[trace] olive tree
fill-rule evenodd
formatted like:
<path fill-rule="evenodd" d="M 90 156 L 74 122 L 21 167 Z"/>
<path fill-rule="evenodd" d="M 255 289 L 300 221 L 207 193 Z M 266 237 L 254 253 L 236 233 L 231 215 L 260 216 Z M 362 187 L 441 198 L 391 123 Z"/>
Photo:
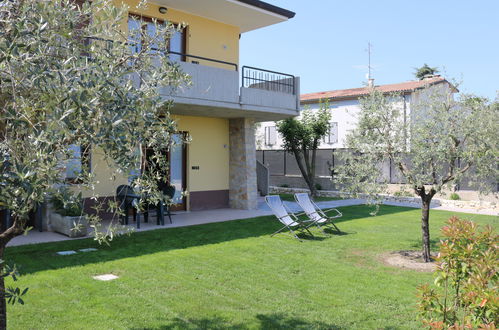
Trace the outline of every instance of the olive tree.
<path fill-rule="evenodd" d="M 111 170 L 110 176 L 125 175 L 136 169 L 141 160 L 140 150 L 146 146 L 159 158 L 161 151 L 172 146 L 171 136 L 176 130 L 175 123 L 167 113 L 173 102 L 159 93 L 161 87 L 171 90 L 188 81 L 177 65 L 160 55 L 167 53 L 166 41 L 174 31 L 173 25 L 157 25 L 156 34 L 146 33 L 139 28 L 129 40 L 141 40 L 141 47 L 132 47 L 122 25 L 128 14 L 127 8 L 114 6 L 112 0 L 97 0 L 90 2 L 65 0 L 1 0 L 0 8 L 0 209 L 9 209 L 12 215 L 11 225 L 0 233 L 0 258 L 3 258 L 6 244 L 15 237 L 26 232 L 29 212 L 65 184 L 63 172 L 65 161 L 73 157 L 72 145 L 86 146 L 99 151 Z M 0 281 L 0 328 L 6 329 L 6 298 L 13 302 L 19 300 L 26 291 L 13 288 L 5 288 L 4 277 L 15 274 L 10 267 L 3 266 Z M 154 182 L 161 173 L 151 170 L 138 176 L 135 187 L 153 198 L 161 198 Z M 95 191 L 96 180 L 92 169 L 78 172 L 79 187 L 85 190 L 95 199 L 99 197 Z M 102 231 L 98 214 L 89 217 L 95 236 L 100 241 L 108 241 L 118 228 L 117 224 L 108 231 Z"/>
<path fill-rule="evenodd" d="M 331 116 L 328 102 L 321 102 L 319 110 L 314 110 L 308 109 L 303 111 L 301 117 L 297 118 L 289 118 L 278 122 L 277 129 L 283 139 L 283 146 L 286 151 L 292 153 L 295 157 L 297 164 L 304 179 L 311 192 L 312 196 L 316 196 L 317 190 L 315 183 L 315 172 L 316 154 L 320 141 L 325 137 L 329 130 L 329 123 Z"/>
<path fill-rule="evenodd" d="M 430 237 L 429 226 L 430 204 L 433 197 L 443 189 L 459 182 L 466 180 L 480 192 L 487 193 L 494 189 L 498 179 L 498 161 L 499 153 L 497 133 L 499 130 L 499 109 L 485 99 L 463 94 L 455 101 L 451 89 L 439 88 L 429 88 L 417 103 L 415 99 L 409 116 L 404 116 L 403 107 L 399 106 L 400 95 L 392 94 L 386 95 L 375 89 L 361 100 L 361 107 L 356 128 L 347 135 L 346 144 L 350 151 L 344 155 L 345 164 L 339 168 L 338 180 L 345 190 L 355 195 L 367 197 L 379 202 L 382 198 L 381 194 L 387 192 L 388 181 L 380 172 L 380 164 L 389 160 L 400 173 L 407 183 L 408 187 L 421 199 L 422 255 L 426 262 L 430 262 Z"/>

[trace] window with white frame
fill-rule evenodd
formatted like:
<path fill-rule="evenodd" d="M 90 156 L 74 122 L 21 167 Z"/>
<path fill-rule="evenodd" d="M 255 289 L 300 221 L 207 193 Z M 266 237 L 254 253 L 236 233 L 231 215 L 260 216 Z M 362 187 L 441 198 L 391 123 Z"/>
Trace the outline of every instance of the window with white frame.
<path fill-rule="evenodd" d="M 143 34 L 146 33 L 152 38 L 151 51 L 153 53 L 157 53 L 160 48 L 160 43 L 166 43 L 168 51 L 171 52 L 168 56 L 172 61 L 185 61 L 185 56 L 184 56 L 186 45 L 186 28 L 176 30 L 178 25 L 174 24 L 175 30 L 171 30 L 172 34 L 168 40 L 160 40 L 154 39 L 156 36 L 157 24 L 162 25 L 166 23 L 164 21 L 141 16 L 133 15 L 131 14 L 128 19 L 129 41 L 130 46 L 133 53 L 137 53 L 141 51 L 143 40 Z"/>
<path fill-rule="evenodd" d="M 275 145 L 277 141 L 277 133 L 276 126 L 269 126 L 265 127 L 265 144 L 269 146 Z"/>

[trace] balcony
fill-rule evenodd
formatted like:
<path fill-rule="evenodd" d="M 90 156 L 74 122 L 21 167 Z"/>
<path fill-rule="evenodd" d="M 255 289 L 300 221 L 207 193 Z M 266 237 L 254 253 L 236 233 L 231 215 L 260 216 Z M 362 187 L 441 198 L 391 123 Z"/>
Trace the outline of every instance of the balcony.
<path fill-rule="evenodd" d="M 253 118 L 258 121 L 275 121 L 299 115 L 300 106 L 299 77 L 283 73 L 246 66 L 239 68 L 238 64 L 199 56 L 174 52 L 171 52 L 167 55 L 153 55 L 158 61 L 166 56 L 170 56 L 170 60 L 181 59 L 178 63 L 182 71 L 190 76 L 192 84 L 173 90 L 169 87 L 161 88 L 160 93 L 164 98 L 173 99 L 174 105 L 170 112 L 176 114 L 228 118 Z M 85 43 L 99 43 L 106 48 L 112 47 L 113 41 L 93 37 L 85 38 Z M 130 77 L 140 85 L 138 72 Z"/>
<path fill-rule="evenodd" d="M 244 66 L 239 69 L 237 64 L 185 54 L 175 54 L 181 56 L 187 61 L 178 62 L 182 70 L 191 77 L 192 85 L 188 87 L 182 87 L 174 91 L 168 88 L 161 89 L 162 95 L 167 98 L 173 98 L 175 105 L 171 111 L 176 114 L 231 118 L 247 117 L 262 121 L 278 120 L 297 115 L 300 108 L 299 99 L 299 78 L 288 74 L 251 67 Z M 211 65 L 198 64 L 202 62 Z"/>

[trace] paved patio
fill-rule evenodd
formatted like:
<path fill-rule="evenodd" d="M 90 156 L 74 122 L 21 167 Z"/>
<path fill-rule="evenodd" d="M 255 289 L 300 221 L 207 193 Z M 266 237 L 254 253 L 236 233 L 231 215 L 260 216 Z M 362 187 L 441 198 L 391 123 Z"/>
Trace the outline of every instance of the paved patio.
<path fill-rule="evenodd" d="M 172 218 L 173 222 L 171 225 L 165 216 L 165 226 L 160 226 L 156 225 L 156 218 L 152 216 L 149 223 L 144 223 L 141 217 L 141 228 L 138 230 L 132 220 L 130 226 L 137 231 L 143 231 L 159 229 L 198 225 L 210 223 L 244 219 L 273 214 L 265 203 L 263 198 L 259 198 L 258 203 L 258 208 L 254 210 L 222 209 L 187 212 L 176 212 Z M 83 238 L 70 238 L 64 235 L 53 232 L 40 232 L 34 229 L 24 236 L 19 236 L 10 241 L 8 246 L 12 246 L 79 239 Z M 341 200 L 318 202 L 317 205 L 321 208 L 329 208 L 364 204 L 366 202 L 361 199 L 348 199 Z M 468 213 L 492 215 L 498 216 L 497 212 L 492 212 L 489 210 L 470 210 L 451 208 L 440 206 L 436 206 L 431 209 L 440 210 L 445 210 L 455 212 L 464 212 Z M 302 211 L 296 203 L 285 201 L 286 206 L 293 212 L 297 212 Z M 385 204 L 389 205 L 419 208 L 413 204 L 408 204 L 391 202 Z"/>

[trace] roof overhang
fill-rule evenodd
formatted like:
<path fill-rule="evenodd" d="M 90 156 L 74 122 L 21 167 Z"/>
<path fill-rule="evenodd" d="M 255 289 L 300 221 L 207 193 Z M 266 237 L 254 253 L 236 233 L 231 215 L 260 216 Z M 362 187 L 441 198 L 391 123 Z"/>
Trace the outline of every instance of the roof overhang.
<path fill-rule="evenodd" d="M 334 97 L 330 97 L 326 96 L 317 98 L 300 100 L 300 104 L 302 105 L 319 103 L 319 102 L 327 100 L 331 102 L 332 101 L 336 101 L 355 100 L 366 96 L 370 94 L 368 93 L 363 93 L 365 94 L 350 95 L 346 96 Z M 409 95 L 413 93 L 415 91 L 397 91 L 399 92 L 394 92 L 402 95 Z M 383 94 L 387 94 L 390 92 L 387 92 Z"/>
<path fill-rule="evenodd" d="M 156 4 L 210 19 L 227 24 L 239 27 L 241 33 L 247 32 L 267 26 L 286 21 L 290 18 L 294 17 L 295 13 L 285 9 L 257 0 L 163 0 L 153 0 L 152 2 Z"/>
<path fill-rule="evenodd" d="M 336 91 L 331 91 L 322 93 L 326 93 L 319 97 L 300 99 L 300 104 L 302 105 L 319 103 L 322 100 L 337 101 L 350 100 L 354 100 L 369 95 L 368 91 L 348 95 L 332 96 L 327 94 Z M 434 85 L 445 83 L 449 85 L 450 90 L 454 93 L 459 93 L 459 90 L 452 83 L 445 79 L 441 79 L 439 80 L 430 82 L 426 85 L 412 88 L 408 89 L 395 89 L 386 91 L 382 90 L 382 88 L 388 85 L 375 86 L 375 88 L 381 88 L 383 94 L 387 94 L 394 93 L 402 95 L 410 95 L 416 91 L 421 90 Z M 364 90 L 367 88 L 354 88 Z M 308 94 L 301 94 L 302 97 Z M 339 91 L 345 91 L 343 90 L 336 90 Z"/>

